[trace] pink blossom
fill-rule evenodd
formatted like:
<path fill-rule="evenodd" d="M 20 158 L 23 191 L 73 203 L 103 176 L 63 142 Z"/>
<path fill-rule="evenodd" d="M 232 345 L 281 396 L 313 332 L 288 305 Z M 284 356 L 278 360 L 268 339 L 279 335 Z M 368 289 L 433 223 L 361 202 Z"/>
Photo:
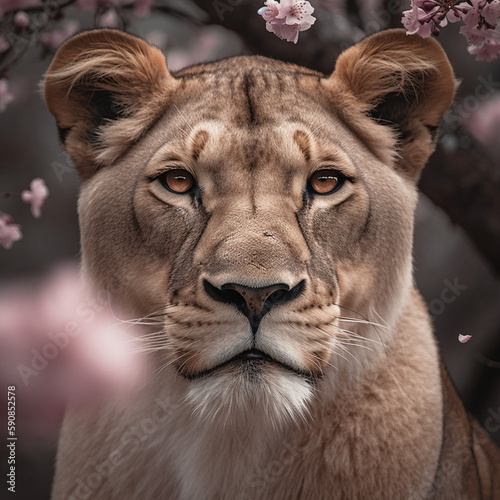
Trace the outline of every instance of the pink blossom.
<path fill-rule="evenodd" d="M 32 214 L 35 218 L 39 218 L 41 215 L 41 209 L 49 193 L 48 189 L 43 179 L 37 178 L 32 181 L 30 185 L 30 190 L 26 190 L 21 193 L 21 197 L 23 201 L 31 205 L 31 210 Z"/>
<path fill-rule="evenodd" d="M 462 20 L 462 15 L 463 17 L 464 12 L 468 11 L 471 7 L 467 2 L 464 2 L 454 6 L 447 12 L 446 16 L 448 20 L 450 23 L 454 23 L 459 21 Z"/>
<path fill-rule="evenodd" d="M 412 10 L 403 11 L 402 25 L 403 24 L 407 31 L 407 35 L 418 34 L 424 38 L 429 37 L 432 32 L 432 28 L 430 23 L 423 20 L 428 18 L 428 13 L 419 7 L 418 7 L 416 3 L 413 3 Z"/>
<path fill-rule="evenodd" d="M 22 28 L 27 27 L 29 26 L 31 22 L 30 19 L 29 15 L 25 12 L 24 11 L 20 11 L 15 14 L 13 21 L 15 26 Z"/>
<path fill-rule="evenodd" d="M 0 245 L 6 249 L 10 249 L 15 241 L 21 240 L 22 236 L 21 231 L 19 226 L 12 223 L 12 219 L 10 215 L 0 212 Z"/>
<path fill-rule="evenodd" d="M 40 41 L 47 47 L 52 50 L 58 49 L 61 44 L 68 38 L 77 32 L 79 28 L 79 23 L 74 20 L 69 20 L 64 24 L 62 28 L 51 31 L 46 31 L 42 33 L 40 37 Z"/>
<path fill-rule="evenodd" d="M 488 41 L 494 42 L 500 40 L 500 33 L 492 29 L 479 29 L 476 27 L 470 27 L 466 24 L 460 28 L 460 34 L 464 35 L 467 39 L 470 45 L 474 45 L 480 48 Z"/>
<path fill-rule="evenodd" d="M 486 40 L 482 46 L 471 45 L 467 49 L 470 54 L 475 55 L 478 61 L 490 62 L 496 59 L 500 56 L 500 43 L 496 41 Z"/>
<path fill-rule="evenodd" d="M 97 26 L 103 28 L 107 27 L 108 28 L 115 28 L 119 26 L 120 20 L 118 15 L 116 9 L 109 9 L 99 16 L 97 22 Z"/>
<path fill-rule="evenodd" d="M 5 110 L 9 104 L 14 98 L 13 94 L 9 92 L 7 79 L 3 78 L 5 79 L 0 79 L 0 113 L 5 111 Z"/>
<path fill-rule="evenodd" d="M 267 0 L 265 3 L 266 6 L 259 9 L 258 14 L 262 16 L 264 20 L 270 22 L 274 20 L 278 17 L 280 10 L 280 6 L 278 2 L 274 0 Z"/>
<path fill-rule="evenodd" d="M 4 36 L 0 35 L 0 54 L 6 51 L 10 48 L 10 45 L 6 38 Z"/>
<path fill-rule="evenodd" d="M 134 4 L 134 13 L 137 17 L 142 18 L 147 16 L 150 12 L 151 6 L 153 5 L 154 1 L 155 0 L 136 0 Z"/>
<path fill-rule="evenodd" d="M 140 348 L 137 326 L 116 319 L 104 299 L 84 289 L 79 280 L 77 270 L 72 266 L 58 269 L 39 285 L 25 284 L 12 284 L 0 291 L 0 382 L 4 385 L 15 385 L 17 389 L 19 417 L 31 432 L 57 432 L 66 405 L 69 401 L 78 408 L 100 400 L 127 396 L 141 383 L 145 374 L 143 360 L 137 354 Z"/>
<path fill-rule="evenodd" d="M 465 335 L 459 334 L 458 337 L 459 342 L 463 343 L 467 343 L 471 338 L 473 336 L 469 335 Z"/>
<path fill-rule="evenodd" d="M 494 151 L 498 151 L 500 148 L 498 142 L 498 137 L 500 137 L 500 92 L 485 102 L 465 120 L 464 125 L 478 142 Z"/>
<path fill-rule="evenodd" d="M 282 0 L 280 4 L 274 0 L 267 0 L 264 7 L 258 10 L 258 14 L 261 15 L 266 22 L 266 29 L 275 34 L 280 38 L 290 42 L 297 43 L 300 31 L 304 31 L 308 29 L 315 23 L 316 19 L 311 15 L 315 10 L 308 1 L 298 0 Z"/>
<path fill-rule="evenodd" d="M 500 16 L 500 0 L 493 0 L 492 2 L 488 3 L 482 8 L 481 13 L 482 16 L 489 25 L 494 26 L 497 24 L 498 19 Z"/>

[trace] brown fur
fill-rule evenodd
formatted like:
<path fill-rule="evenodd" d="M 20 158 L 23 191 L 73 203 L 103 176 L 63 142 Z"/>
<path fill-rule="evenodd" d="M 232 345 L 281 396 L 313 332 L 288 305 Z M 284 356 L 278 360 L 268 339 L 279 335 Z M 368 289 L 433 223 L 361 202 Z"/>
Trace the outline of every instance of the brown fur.
<path fill-rule="evenodd" d="M 332 76 L 260 57 L 240 57 L 169 73 L 160 52 L 139 39 L 113 30 L 99 30 L 76 35 L 58 51 L 45 80 L 46 100 L 61 129 L 63 145 L 77 165 L 83 181 L 79 206 L 84 274 L 99 288 L 110 292 L 115 302 L 156 323 L 146 344 L 154 348 L 149 357 L 152 367 L 159 371 L 132 403 L 106 402 L 84 413 L 69 408 L 62 432 L 52 499 L 303 499 L 500 499 L 500 453 L 477 424 L 469 419 L 440 362 L 427 311 L 412 283 L 413 215 L 417 198 L 415 183 L 435 144 L 435 131 L 454 94 L 456 84 L 448 60 L 437 42 L 395 30 L 374 35 L 341 54 Z M 278 284 L 300 291 L 293 298 L 270 309 L 252 334 L 249 319 L 232 304 L 220 302 L 207 292 L 205 280 L 218 290 L 229 284 L 260 289 Z M 348 178 L 338 192 L 316 196 L 305 186 L 315 170 L 336 168 Z M 191 194 L 180 195 L 167 190 L 160 177 L 170 168 L 190 171 L 199 187 Z M 264 351 L 277 362 L 227 362 L 250 347 Z"/>

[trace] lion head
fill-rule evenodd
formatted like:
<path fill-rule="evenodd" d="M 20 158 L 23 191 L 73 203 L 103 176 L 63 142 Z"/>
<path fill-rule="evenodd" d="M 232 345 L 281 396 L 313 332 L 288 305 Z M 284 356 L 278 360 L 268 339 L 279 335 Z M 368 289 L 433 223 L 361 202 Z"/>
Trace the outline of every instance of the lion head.
<path fill-rule="evenodd" d="M 409 302 L 412 288 L 412 234 L 418 175 L 434 148 L 439 121 L 452 102 L 456 82 L 448 60 L 437 42 L 393 30 L 373 35 L 342 53 L 331 76 L 262 57 L 236 57 L 169 73 L 162 53 L 139 38 L 113 30 L 94 30 L 77 35 L 61 46 L 44 80 L 46 100 L 58 123 L 62 145 L 73 160 L 82 180 L 79 208 L 84 274 L 101 288 L 111 291 L 114 300 L 155 324 L 145 341 L 163 384 L 179 386 L 198 413 L 228 416 L 238 408 L 254 408 L 278 421 L 303 415 L 316 395 L 334 393 L 334 388 L 356 376 L 362 359 L 363 371 L 382 362 L 384 349 L 390 348 L 394 324 Z"/>

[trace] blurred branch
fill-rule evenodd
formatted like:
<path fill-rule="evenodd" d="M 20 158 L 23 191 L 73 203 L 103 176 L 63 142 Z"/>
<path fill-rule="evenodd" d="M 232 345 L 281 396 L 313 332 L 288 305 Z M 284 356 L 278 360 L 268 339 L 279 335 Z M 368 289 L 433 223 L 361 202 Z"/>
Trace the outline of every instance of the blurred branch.
<path fill-rule="evenodd" d="M 423 173 L 420 184 L 421 191 L 425 194 L 448 215 L 452 222 L 462 227 L 482 255 L 489 263 L 496 274 L 500 277 L 500 168 L 490 160 L 484 150 L 477 147 L 459 148 L 452 152 L 446 152 L 440 144 Z M 264 30 L 263 19 L 255 14 L 259 4 L 252 0 L 231 1 L 191 0 L 199 7 L 207 12 L 210 23 L 218 24 L 238 33 L 252 52 L 301 65 L 329 74 L 333 71 L 336 58 L 340 52 L 363 36 L 363 32 L 354 25 L 344 22 L 342 31 L 338 31 L 335 27 L 340 16 L 317 6 L 314 15 L 322 20 L 321 24 L 316 25 L 308 32 L 301 33 L 299 44 L 295 46 L 280 40 L 270 33 L 255 36 Z"/>

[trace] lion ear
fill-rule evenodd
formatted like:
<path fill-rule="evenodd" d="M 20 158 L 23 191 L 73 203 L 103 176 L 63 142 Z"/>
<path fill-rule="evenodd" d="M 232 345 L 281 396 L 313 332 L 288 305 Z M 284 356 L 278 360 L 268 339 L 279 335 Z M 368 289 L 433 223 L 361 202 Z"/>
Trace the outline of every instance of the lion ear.
<path fill-rule="evenodd" d="M 393 157 L 391 161 L 413 178 L 417 177 L 435 147 L 437 129 L 443 115 L 451 105 L 457 84 L 448 58 L 438 42 L 430 38 L 424 39 L 417 35 L 408 36 L 403 29 L 384 31 L 369 37 L 342 53 L 337 61 L 335 71 L 329 79 L 330 87 L 338 95 L 348 95 L 347 101 L 351 102 L 374 122 L 384 128 L 363 135 L 373 150 L 378 151 L 383 147 L 382 137 L 388 137 Z"/>
<path fill-rule="evenodd" d="M 49 109 L 56 118 L 63 147 L 75 163 L 83 180 L 90 177 L 99 167 L 111 164 L 156 121 L 165 108 L 176 85 L 176 80 L 170 75 L 162 52 L 139 38 L 113 29 L 100 29 L 84 32 L 73 37 L 63 44 L 56 54 L 45 76 L 44 87 L 45 98 Z"/>

